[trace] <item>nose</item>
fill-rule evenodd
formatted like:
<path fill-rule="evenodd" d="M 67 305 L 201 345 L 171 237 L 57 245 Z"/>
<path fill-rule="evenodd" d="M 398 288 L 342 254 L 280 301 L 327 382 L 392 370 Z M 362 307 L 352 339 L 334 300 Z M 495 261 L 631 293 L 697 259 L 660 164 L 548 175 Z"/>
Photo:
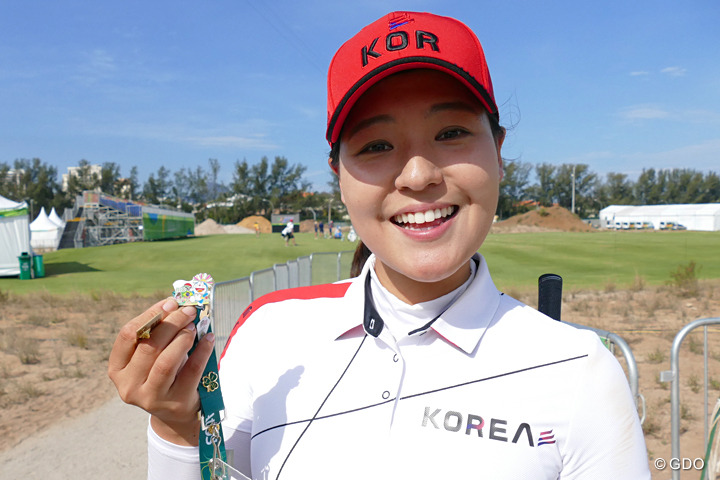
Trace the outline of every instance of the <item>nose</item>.
<path fill-rule="evenodd" d="M 427 155 L 421 154 L 412 154 L 402 167 L 395 181 L 395 185 L 398 190 L 407 189 L 415 191 L 420 191 L 430 186 L 442 183 L 442 170 Z"/>

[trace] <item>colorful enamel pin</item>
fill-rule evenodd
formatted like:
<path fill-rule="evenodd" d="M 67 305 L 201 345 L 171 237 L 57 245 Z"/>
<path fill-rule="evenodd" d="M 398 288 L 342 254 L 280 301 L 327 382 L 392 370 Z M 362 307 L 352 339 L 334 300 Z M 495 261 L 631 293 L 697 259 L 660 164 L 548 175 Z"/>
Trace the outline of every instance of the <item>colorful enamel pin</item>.
<path fill-rule="evenodd" d="M 195 305 L 199 311 L 197 326 L 197 335 L 198 339 L 202 338 L 209 329 L 211 320 L 210 311 L 214 281 L 212 277 L 206 273 L 199 273 L 193 277 L 192 281 L 178 280 L 173 283 L 173 287 L 174 291 L 173 295 L 179 306 Z"/>
<path fill-rule="evenodd" d="M 180 307 L 185 306 L 196 306 L 200 310 L 199 321 L 197 326 L 198 338 L 202 338 L 207 331 L 210 324 L 210 307 L 214 282 L 211 276 L 206 273 L 201 273 L 194 276 L 191 281 L 183 280 L 178 280 L 173 283 L 173 297 L 177 302 Z M 150 337 L 151 330 L 162 320 L 162 314 L 158 313 L 136 331 L 137 339 L 145 339 Z"/>

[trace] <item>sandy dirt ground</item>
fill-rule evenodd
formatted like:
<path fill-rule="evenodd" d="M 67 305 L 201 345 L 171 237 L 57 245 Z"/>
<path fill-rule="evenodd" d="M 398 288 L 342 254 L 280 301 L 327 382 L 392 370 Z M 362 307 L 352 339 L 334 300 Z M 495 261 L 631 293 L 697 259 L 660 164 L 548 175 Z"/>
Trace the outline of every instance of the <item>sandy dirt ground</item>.
<path fill-rule="evenodd" d="M 31 304 L 9 298 L 0 319 L 0 461 L 6 478 L 70 479 L 103 465 L 111 466 L 113 471 L 125 471 L 127 476 L 110 477 L 104 473 L 89 478 L 140 478 L 144 477 L 146 416 L 137 409 L 121 404 L 106 374 L 106 361 L 114 336 L 122 322 L 152 303 L 152 299 L 140 299 L 130 304 L 109 295 L 97 298 L 85 298 L 71 303 L 50 297 L 38 298 Z M 697 318 L 720 317 L 720 282 L 701 282 L 696 296 L 683 296 L 674 286 L 650 287 L 639 285 L 627 290 L 573 291 L 564 293 L 563 320 L 613 331 L 628 341 L 637 362 L 640 376 L 640 391 L 646 399 L 647 410 L 644 428 L 651 463 L 656 458 L 670 459 L 670 384 L 658 382 L 659 372 L 670 369 L 669 358 L 673 337 L 684 325 Z M 681 350 L 682 457 L 703 457 L 703 381 L 702 332 L 698 331 L 684 340 Z M 720 393 L 720 328 L 711 328 L 709 350 L 711 411 Z M 536 305 L 534 295 L 508 291 L 530 305 Z M 651 468 L 654 480 L 669 479 L 671 474 Z M 697 479 L 695 472 L 685 472 L 682 479 Z M 625 361 L 618 350 L 617 357 L 621 364 Z M 56 468 L 41 470 L 50 463 Z"/>
<path fill-rule="evenodd" d="M 117 331 L 123 323 L 152 304 L 155 298 L 138 298 L 130 302 L 111 293 L 94 294 L 78 298 L 62 298 L 44 294 L 19 298 L 0 292 L 0 460 L 3 478 L 50 479 L 99 478 L 143 478 L 145 474 L 147 416 L 137 409 L 122 404 L 106 374 L 108 355 Z M 653 465 L 656 458 L 670 459 L 670 384 L 659 382 L 659 372 L 670 369 L 670 351 L 674 336 L 683 326 L 699 318 L 720 317 L 720 280 L 701 281 L 688 290 L 676 285 L 646 286 L 640 277 L 632 287 L 623 290 L 607 284 L 602 291 L 566 291 L 563 296 L 562 319 L 567 321 L 616 332 L 629 343 L 638 366 L 641 392 L 646 401 L 646 419 L 643 425 L 653 480 L 671 479 L 670 469 L 659 471 Z M 686 338 L 681 347 L 681 456 L 693 459 L 704 456 L 703 395 L 703 339 L 701 328 Z M 709 328 L 709 359 L 710 413 L 720 394 L 720 330 L 719 326 Z M 532 306 L 537 304 L 537 292 L 506 291 L 511 295 Z M 698 480 L 699 472 L 689 471 L 682 473 L 683 480 Z M 618 349 L 616 356 L 622 365 L 625 361 Z M 539 226 L 525 225 L 519 231 Z"/>

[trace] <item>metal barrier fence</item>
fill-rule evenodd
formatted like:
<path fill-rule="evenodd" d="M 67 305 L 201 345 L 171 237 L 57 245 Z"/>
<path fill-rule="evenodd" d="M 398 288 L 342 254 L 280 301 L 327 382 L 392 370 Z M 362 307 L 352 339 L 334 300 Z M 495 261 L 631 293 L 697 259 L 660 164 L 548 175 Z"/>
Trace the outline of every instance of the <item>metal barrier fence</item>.
<path fill-rule="evenodd" d="M 665 382 L 671 381 L 671 451 L 673 459 L 680 459 L 680 421 L 681 417 L 680 398 L 680 367 L 679 363 L 680 348 L 684 339 L 691 331 L 702 326 L 704 331 L 704 347 L 703 351 L 704 365 L 704 445 L 707 445 L 708 437 L 708 388 L 709 384 L 708 375 L 708 333 L 707 326 L 720 324 L 720 318 L 716 317 L 696 320 L 688 324 L 677 333 L 673 341 L 670 360 L 671 370 L 661 372 L 660 381 Z M 679 480 L 681 469 L 672 469 L 672 480 Z"/>
<path fill-rule="evenodd" d="M 289 261 L 283 264 L 276 264 L 272 267 L 253 272 L 247 277 L 216 283 L 214 288 L 212 309 L 213 313 L 213 330 L 216 336 L 216 350 L 219 355 L 223 350 L 236 322 L 244 310 L 256 299 L 268 293 L 282 289 L 336 282 L 349 277 L 353 251 L 315 253 Z"/>

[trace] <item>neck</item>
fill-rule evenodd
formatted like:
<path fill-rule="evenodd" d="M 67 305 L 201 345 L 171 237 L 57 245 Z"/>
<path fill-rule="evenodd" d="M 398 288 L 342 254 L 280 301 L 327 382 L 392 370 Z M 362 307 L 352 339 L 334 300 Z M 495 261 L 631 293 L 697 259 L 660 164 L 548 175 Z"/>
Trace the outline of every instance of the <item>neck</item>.
<path fill-rule="evenodd" d="M 436 281 L 420 281 L 409 277 L 396 271 L 379 261 L 375 263 L 375 271 L 380 282 L 388 291 L 404 302 L 412 305 L 432 300 L 449 293 L 459 287 L 467 280 L 470 275 L 471 269 L 469 261 L 462 266 L 455 272 L 446 278 Z"/>

